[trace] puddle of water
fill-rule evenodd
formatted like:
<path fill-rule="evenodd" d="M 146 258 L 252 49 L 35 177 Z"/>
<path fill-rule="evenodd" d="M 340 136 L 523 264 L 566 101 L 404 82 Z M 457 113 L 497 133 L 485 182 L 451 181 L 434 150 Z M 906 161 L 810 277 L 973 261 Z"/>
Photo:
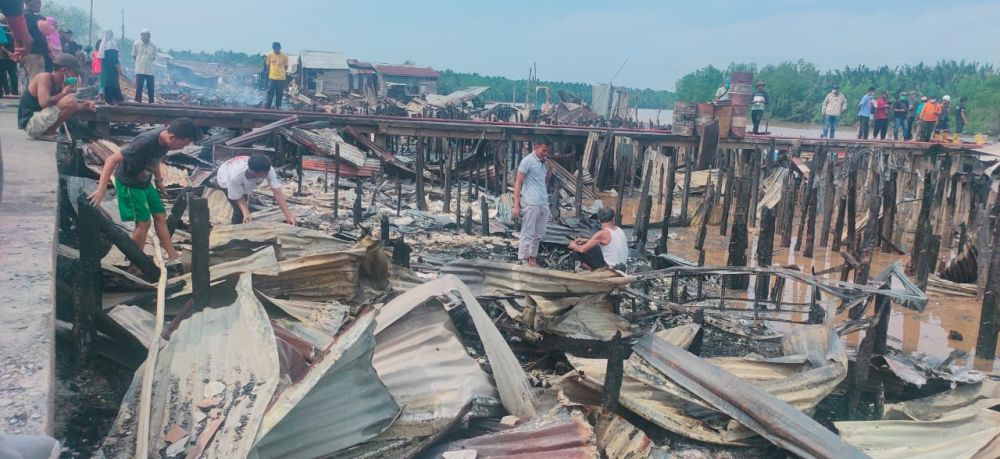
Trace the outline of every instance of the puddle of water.
<path fill-rule="evenodd" d="M 890 314 L 889 331 L 889 346 L 911 353 L 917 352 L 925 354 L 936 360 L 944 360 L 955 350 L 964 351 L 968 357 L 955 359 L 954 363 L 987 372 L 1000 370 L 1000 360 L 973 359 L 978 331 L 981 302 L 973 297 L 952 296 L 934 292 L 928 292 L 929 301 L 925 311 L 921 313 L 894 305 Z M 773 265 L 796 265 L 804 272 L 821 271 L 844 263 L 840 255 L 818 245 L 819 237 L 817 233 L 814 258 L 808 258 L 793 250 L 799 221 L 796 216 L 791 247 L 787 248 L 780 247 L 780 235 L 776 235 Z M 727 262 L 729 237 L 719 235 L 719 227 L 710 225 L 705 243 L 705 265 L 725 266 Z M 671 253 L 690 260 L 697 260 L 699 254 L 694 248 L 698 228 L 690 227 L 670 228 L 671 234 L 677 237 L 670 240 L 669 249 Z M 905 264 L 909 256 L 883 253 L 876 249 L 871 269 L 871 276 L 875 277 L 894 262 L 899 261 Z M 807 285 L 789 281 L 783 295 L 783 301 L 798 303 L 807 303 L 811 290 Z M 756 263 L 757 228 L 750 228 L 750 253 L 751 265 Z M 856 346 L 862 337 L 863 333 L 852 333 L 843 338 L 848 345 Z M 962 340 L 947 339 L 952 329 L 962 336 Z M 692 197 L 690 207 L 692 215 L 700 198 Z M 791 320 L 805 320 L 804 315 L 792 314 Z M 839 279 L 839 271 L 824 276 L 833 279 Z M 626 222 L 633 212 L 623 211 Z M 781 328 L 782 323 L 771 322 L 777 328 Z M 651 235 L 651 241 L 656 239 Z"/>

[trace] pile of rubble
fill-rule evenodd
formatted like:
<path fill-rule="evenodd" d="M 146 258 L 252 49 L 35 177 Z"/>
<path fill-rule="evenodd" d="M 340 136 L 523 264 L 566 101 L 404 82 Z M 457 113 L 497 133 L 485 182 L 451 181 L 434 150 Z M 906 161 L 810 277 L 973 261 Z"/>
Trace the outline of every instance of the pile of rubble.
<path fill-rule="evenodd" d="M 168 279 L 133 275 L 119 268 L 127 255 L 109 247 L 100 264 L 103 293 L 97 328 L 115 344 L 102 350 L 137 368 L 111 430 L 100 445 L 98 457 L 690 457 L 794 454 L 803 457 L 997 457 L 1000 452 L 1000 383 L 987 375 L 927 366 L 893 350 L 876 369 L 895 386 L 882 390 L 889 400 L 904 400 L 919 388 L 955 386 L 925 398 L 886 404 L 873 400 L 865 417 L 826 405 L 859 388 L 850 376 L 856 356 L 842 345 L 841 336 L 866 328 L 863 311 L 877 298 L 920 310 L 927 301 L 895 264 L 867 286 L 835 281 L 789 268 L 699 267 L 673 256 L 634 255 L 626 271 L 574 272 L 564 245 L 568 236 L 590 236 L 587 219 L 564 217 L 553 222 L 541 253 L 549 269 L 515 265 L 517 228 L 509 218 L 509 194 L 488 186 L 490 171 L 470 168 L 458 180 L 459 192 L 411 183 L 417 169 L 430 180 L 437 177 L 401 148 L 398 155 L 355 132 L 300 124 L 292 117 L 238 137 L 219 133 L 165 159 L 174 242 L 189 255 L 185 275 Z M 267 191 L 253 194 L 253 224 L 228 225 L 231 210 L 222 193 L 205 185 L 219 162 L 235 154 L 268 153 L 287 179 L 286 193 L 301 227 L 285 226 Z M 68 279 L 80 262 L 78 197 L 89 192 L 104 160 L 119 147 L 114 139 L 96 139 L 62 154 L 65 208 L 61 226 L 60 275 Z M 726 303 L 726 277 L 760 275 L 813 288 L 813 305 L 743 308 Z M 198 222 L 184 207 L 205 199 L 212 226 L 204 249 L 196 237 Z M 117 229 L 129 227 L 116 219 L 114 195 L 98 209 Z M 566 181 L 558 203 L 572 209 L 573 183 Z M 792 310 L 810 321 L 774 321 L 775 313 Z M 813 320 L 813 312 L 825 309 L 852 313 Z M 291 162 L 290 146 L 308 153 Z M 709 189 L 720 173 L 704 172 Z"/>

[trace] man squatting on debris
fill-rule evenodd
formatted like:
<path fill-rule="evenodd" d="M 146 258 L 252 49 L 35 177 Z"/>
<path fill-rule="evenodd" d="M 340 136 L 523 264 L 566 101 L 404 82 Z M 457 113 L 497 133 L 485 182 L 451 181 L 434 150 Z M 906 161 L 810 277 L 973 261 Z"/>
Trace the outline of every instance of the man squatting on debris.
<path fill-rule="evenodd" d="M 96 191 L 89 197 L 93 206 L 100 206 L 113 172 L 121 221 L 135 221 L 132 238 L 138 247 L 144 247 L 151 224 L 155 226 L 155 233 L 168 257 L 166 264 L 169 268 L 180 263 L 180 255 L 172 244 L 166 221 L 165 208 L 160 195 L 165 195 L 161 163 L 167 152 L 181 149 L 191 144 L 198 136 L 197 128 L 190 119 L 180 118 L 173 121 L 168 127 L 150 130 L 139 135 L 131 142 L 106 160 Z M 131 266 L 130 271 L 134 273 L 138 270 Z"/>
<path fill-rule="evenodd" d="M 281 184 L 269 158 L 262 154 L 256 154 L 251 157 L 245 156 L 239 156 L 229 159 L 220 166 L 215 178 L 216 185 L 225 192 L 233 211 L 231 224 L 250 223 L 251 219 L 248 203 L 248 196 L 266 179 L 276 201 L 287 221 L 291 225 L 295 225 L 296 221 L 280 188 Z"/>
<path fill-rule="evenodd" d="M 547 157 L 553 144 L 551 140 L 544 137 L 541 141 L 534 143 L 532 153 L 523 158 L 519 165 L 514 187 L 512 212 L 515 219 L 522 218 L 521 230 L 518 251 L 518 257 L 521 261 L 529 266 L 538 267 L 537 257 L 540 243 L 544 236 L 550 213 L 546 181 L 551 172 L 547 162 Z"/>
<path fill-rule="evenodd" d="M 627 264 L 628 256 L 627 238 L 623 230 L 615 225 L 615 211 L 607 207 L 598 209 L 597 215 L 602 227 L 588 241 L 578 237 L 567 246 L 573 253 L 574 259 L 580 262 L 582 268 L 592 270 L 604 267 L 619 269 Z"/>
<path fill-rule="evenodd" d="M 56 56 L 54 60 L 54 72 L 41 72 L 32 78 L 20 100 L 18 110 L 18 127 L 24 130 L 32 138 L 37 139 L 44 135 L 52 135 L 60 125 L 73 116 L 85 110 L 95 110 L 94 102 L 83 102 L 76 100 L 77 80 L 81 72 L 80 64 L 74 56 L 64 53 Z"/>

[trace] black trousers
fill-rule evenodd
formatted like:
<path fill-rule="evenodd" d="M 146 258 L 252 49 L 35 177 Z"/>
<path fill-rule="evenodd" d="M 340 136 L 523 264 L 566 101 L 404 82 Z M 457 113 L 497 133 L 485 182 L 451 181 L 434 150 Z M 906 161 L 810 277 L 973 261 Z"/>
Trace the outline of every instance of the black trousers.
<path fill-rule="evenodd" d="M 573 252 L 573 259 L 587 265 L 590 269 L 596 269 L 604 267 L 608 267 L 604 259 L 600 246 L 599 245 L 594 247 L 585 253 Z"/>
<path fill-rule="evenodd" d="M 144 83 L 147 87 L 149 103 L 155 103 L 154 94 L 155 79 L 153 75 L 141 74 L 136 74 L 136 88 L 135 101 L 141 103 L 142 101 L 142 95 Z"/>
<path fill-rule="evenodd" d="M 281 109 L 285 80 L 269 80 L 267 93 L 266 97 L 265 108 L 270 108 L 274 107 L 278 109 Z"/>
<path fill-rule="evenodd" d="M 868 139 L 869 135 L 869 125 L 870 117 L 862 116 L 858 117 L 859 122 L 858 139 Z"/>
<path fill-rule="evenodd" d="M 759 126 L 761 122 L 763 115 L 763 110 L 751 110 L 751 117 L 753 126 L 753 130 L 752 132 L 756 134 L 759 133 Z"/>
<path fill-rule="evenodd" d="M 882 141 L 886 138 L 889 119 L 874 119 L 874 130 L 873 139 L 880 138 Z"/>
<path fill-rule="evenodd" d="M 10 59 L 0 60 L 0 92 L 5 95 L 18 95 L 18 76 L 17 63 Z"/>
<path fill-rule="evenodd" d="M 243 213 L 238 204 L 238 200 L 228 200 L 233 212 L 231 220 L 231 224 L 243 224 Z M 228 189 L 222 188 L 222 192 L 228 196 Z"/>

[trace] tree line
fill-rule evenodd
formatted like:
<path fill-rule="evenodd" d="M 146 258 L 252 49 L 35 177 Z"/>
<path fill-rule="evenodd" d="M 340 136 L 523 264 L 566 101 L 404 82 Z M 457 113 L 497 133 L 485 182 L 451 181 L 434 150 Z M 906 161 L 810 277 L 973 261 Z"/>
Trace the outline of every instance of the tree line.
<path fill-rule="evenodd" d="M 822 72 L 805 59 L 757 68 L 756 64 L 732 64 L 724 69 L 708 66 L 685 75 L 676 84 L 677 100 L 698 102 L 709 101 L 728 75 L 735 71 L 752 71 L 755 75 L 754 79 L 766 82 L 770 98 L 771 119 L 798 122 L 820 122 L 822 118 L 820 111 L 823 99 L 833 85 L 838 85 L 848 101 L 848 107 L 841 119 L 841 124 L 853 124 L 857 118 L 857 103 L 870 86 L 875 86 L 879 95 L 885 89 L 894 101 L 902 91 L 915 91 L 921 96 L 950 96 L 955 107 L 960 97 L 967 97 L 968 132 L 980 132 L 996 134 L 1000 131 L 1000 69 L 988 64 L 960 61 L 943 61 L 930 65 L 924 63 L 894 67 L 882 66 L 873 68 L 860 66 Z"/>

